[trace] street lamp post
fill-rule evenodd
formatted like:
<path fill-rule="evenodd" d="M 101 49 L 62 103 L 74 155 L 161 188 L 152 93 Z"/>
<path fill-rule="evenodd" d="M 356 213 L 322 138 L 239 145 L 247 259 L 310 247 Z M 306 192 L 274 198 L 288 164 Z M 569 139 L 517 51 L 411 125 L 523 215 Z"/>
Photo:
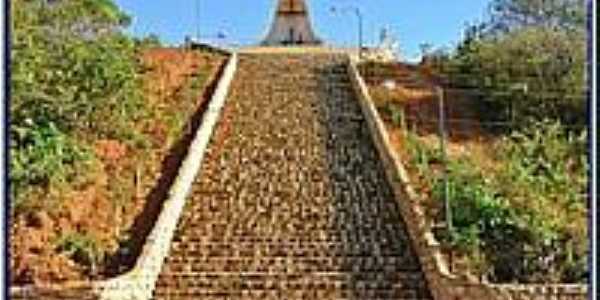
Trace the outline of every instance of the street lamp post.
<path fill-rule="evenodd" d="M 195 3 L 196 7 L 195 11 L 196 17 L 196 37 L 198 43 L 200 40 L 200 5 L 199 1 L 201 0 L 196 0 Z"/>
<path fill-rule="evenodd" d="M 363 20 L 362 15 L 359 9 L 357 8 L 354 9 L 355 13 L 358 19 L 359 26 L 358 30 L 359 36 L 359 60 L 362 59 L 362 55 L 363 35 Z"/>
<path fill-rule="evenodd" d="M 358 53 L 359 61 L 362 57 L 363 33 L 363 16 L 359 8 L 354 6 L 346 6 L 344 7 L 339 9 L 335 7 L 331 7 L 331 13 L 335 13 L 339 10 L 340 12 L 350 10 L 352 10 L 356 16 L 358 20 Z"/>

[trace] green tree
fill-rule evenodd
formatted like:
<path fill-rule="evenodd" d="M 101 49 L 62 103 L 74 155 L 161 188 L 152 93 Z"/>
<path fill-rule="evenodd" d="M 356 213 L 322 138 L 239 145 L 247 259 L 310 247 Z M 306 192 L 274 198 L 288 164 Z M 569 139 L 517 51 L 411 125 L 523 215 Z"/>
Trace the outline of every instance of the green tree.
<path fill-rule="evenodd" d="M 121 31 L 129 22 L 129 18 L 110 0 L 53 1 L 35 0 L 11 0 L 11 68 L 10 143 L 11 191 L 15 201 L 25 197 L 28 189 L 35 187 L 46 187 L 57 178 L 62 178 L 74 170 L 75 165 L 89 155 L 78 155 L 88 148 L 88 143 L 98 137 L 122 139 L 136 135 L 131 122 L 145 113 L 144 104 L 141 100 L 135 43 Z"/>
<path fill-rule="evenodd" d="M 586 14 L 582 1 L 545 1 L 497 0 L 492 3 L 493 12 L 491 19 L 481 24 L 472 25 L 467 28 L 464 40 L 450 59 L 443 63 L 441 69 L 450 77 L 453 84 L 482 90 L 482 111 L 485 118 L 517 121 L 522 124 L 531 120 L 554 119 L 582 128 L 586 125 L 585 76 L 585 66 L 586 60 L 585 45 L 586 41 L 584 24 L 580 18 Z M 485 113 L 494 111 L 494 116 Z"/>
<path fill-rule="evenodd" d="M 457 248 L 471 253 L 470 257 L 484 270 L 488 269 L 490 278 L 498 281 L 541 282 L 584 282 L 587 275 L 586 261 L 588 254 L 584 198 L 587 182 L 587 150 L 586 51 L 585 2 L 581 0 L 493 0 L 491 6 L 491 18 L 484 22 L 467 26 L 464 39 L 453 53 L 437 63 L 438 70 L 449 79 L 449 87 L 459 87 L 477 91 L 480 116 L 484 124 L 490 121 L 500 121 L 508 123 L 496 149 L 497 159 L 502 168 L 492 173 L 475 171 L 478 165 L 462 165 L 451 162 L 449 176 L 455 231 L 452 240 Z M 437 190 L 443 187 L 439 180 Z"/>
<path fill-rule="evenodd" d="M 493 30 L 508 31 L 530 26 L 547 27 L 545 28 L 577 29 L 582 28 L 585 24 L 585 0 L 496 0 L 491 3 L 490 9 L 492 17 L 488 24 L 489 28 Z"/>

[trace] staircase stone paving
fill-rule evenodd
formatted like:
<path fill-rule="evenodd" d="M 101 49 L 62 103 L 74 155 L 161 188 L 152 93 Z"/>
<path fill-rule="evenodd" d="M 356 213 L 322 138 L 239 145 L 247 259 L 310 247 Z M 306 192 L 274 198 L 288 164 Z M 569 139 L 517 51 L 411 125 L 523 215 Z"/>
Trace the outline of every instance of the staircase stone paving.
<path fill-rule="evenodd" d="M 241 54 L 238 69 L 220 121 L 217 125 L 198 177 L 194 184 L 154 291 L 154 299 L 431 299 L 424 276 L 378 156 L 346 71 L 346 57 L 339 54 Z"/>

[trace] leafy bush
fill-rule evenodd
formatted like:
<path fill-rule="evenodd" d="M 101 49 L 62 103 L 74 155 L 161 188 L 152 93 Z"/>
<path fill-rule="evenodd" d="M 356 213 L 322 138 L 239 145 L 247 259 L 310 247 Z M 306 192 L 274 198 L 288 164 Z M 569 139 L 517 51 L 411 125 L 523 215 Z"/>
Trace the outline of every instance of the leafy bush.
<path fill-rule="evenodd" d="M 135 120 L 145 115 L 147 110 L 142 100 L 135 43 L 121 32 L 122 26 L 128 23 L 129 18 L 125 15 L 109 0 L 57 1 L 31 0 L 12 0 L 11 47 L 10 166 L 11 194 L 17 207 L 31 188 L 45 187 L 75 171 L 77 162 L 90 158 L 94 154 L 87 150 L 95 139 L 106 138 L 132 142 L 141 134 L 134 125 Z"/>
<path fill-rule="evenodd" d="M 476 89 L 481 92 L 481 114 L 484 120 L 511 121 L 523 128 L 530 119 L 540 121 L 546 118 L 577 126 L 581 129 L 587 124 L 585 92 L 586 36 L 585 22 L 581 21 L 585 11 L 583 1 L 540 1 L 496 0 L 491 3 L 495 16 L 488 21 L 467 28 L 466 36 L 455 52 L 438 64 L 438 70 L 447 77 L 453 87 Z"/>
<path fill-rule="evenodd" d="M 470 163 L 458 161 L 451 164 L 449 168 L 449 197 L 451 206 L 453 230 L 448 241 L 459 251 L 468 254 L 470 259 L 475 263 L 474 268 L 480 273 L 487 275 L 490 279 L 498 281 L 513 280 L 521 276 L 518 265 L 523 259 L 523 248 L 530 236 L 529 228 L 520 222 L 518 213 L 511 207 L 509 202 L 499 194 L 481 174 Z M 434 186 L 434 197 L 440 201 L 444 200 L 443 193 L 443 180 L 439 177 Z"/>
<path fill-rule="evenodd" d="M 453 230 L 441 238 L 447 243 L 470 260 L 472 270 L 494 282 L 583 282 L 586 277 L 587 239 L 585 215 L 586 204 L 582 195 L 586 186 L 585 134 L 577 136 L 567 131 L 557 123 L 541 123 L 522 133 L 515 133 L 499 142 L 494 150 L 499 168 L 493 172 L 488 171 L 484 174 L 474 161 L 467 157 L 448 160 L 448 194 L 451 206 Z M 445 185 L 443 173 L 433 167 L 440 162 L 439 150 L 426 145 L 418 140 L 414 134 L 408 134 L 406 139 L 410 162 L 423 182 L 432 187 L 432 199 L 438 203 L 437 207 L 443 206 Z"/>
<path fill-rule="evenodd" d="M 545 282 L 584 282 L 586 277 L 587 239 L 586 224 L 587 150 L 585 79 L 585 6 L 583 0 L 532 1 L 510 0 L 495 0 L 491 2 L 491 17 L 488 21 L 470 26 L 455 52 L 436 61 L 437 70 L 448 78 L 450 87 L 473 89 L 479 92 L 480 116 L 484 124 L 492 120 L 511 123 L 493 150 L 493 156 L 500 167 L 483 175 L 475 161 L 450 162 L 449 180 L 455 228 L 450 238 L 451 243 L 470 257 L 480 267 L 479 271 L 496 281 Z M 441 200 L 442 182 L 438 177 L 435 189 L 437 198 Z"/>
<path fill-rule="evenodd" d="M 135 38 L 135 40 L 134 40 L 138 47 L 143 48 L 158 48 L 162 46 L 162 43 L 159 37 L 155 34 L 150 34 L 142 38 Z"/>
<path fill-rule="evenodd" d="M 542 194 L 549 200 L 559 203 L 581 203 L 587 188 L 587 131 L 579 133 L 566 130 L 559 122 L 544 121 L 530 126 L 524 131 L 516 132 L 505 138 L 498 152 L 498 159 L 506 162 L 500 179 L 507 183 L 520 184 L 519 189 L 514 189 L 513 196 L 524 196 L 531 193 Z"/>
<path fill-rule="evenodd" d="M 25 195 L 19 195 L 18 192 L 35 185 L 46 187 L 53 183 L 52 181 L 65 181 L 73 172 L 72 166 L 77 162 L 89 159 L 90 153 L 70 137 L 59 131 L 53 123 L 34 124 L 27 121 L 27 126 L 21 127 L 13 126 L 10 148 L 11 152 L 10 169 L 10 177 L 15 209 L 18 212 Z"/>
<path fill-rule="evenodd" d="M 25 243 L 16 243 L 11 263 L 22 267 L 12 272 L 11 282 L 18 284 L 31 281 L 45 281 L 64 271 L 70 281 L 93 274 L 103 276 L 114 273 L 113 258 L 131 262 L 136 254 L 139 236 L 130 240 L 133 251 L 121 258 L 122 250 L 114 251 L 130 237 L 124 232 L 140 233 L 133 219 L 143 211 L 143 201 L 160 195 L 153 187 L 163 168 L 169 168 L 180 158 L 174 144 L 187 134 L 185 126 L 197 109 L 199 89 L 214 70 L 213 61 L 217 56 L 204 57 L 204 53 L 185 52 L 185 57 L 180 56 L 181 51 L 147 51 L 161 42 L 154 36 L 138 39 L 131 38 L 122 32 L 129 19 L 109 0 L 48 1 L 44 0 L 11 0 L 11 45 L 10 166 L 10 189 L 14 232 L 16 236 L 39 230 L 52 241 L 41 252 Z M 166 86 L 169 95 L 160 97 L 141 84 L 153 82 L 162 79 L 175 78 L 175 86 Z M 202 77 L 192 79 L 187 71 L 204 68 Z M 44 222 L 29 222 L 38 210 L 45 215 Z M 145 64 L 149 61 L 159 62 L 166 69 L 154 70 Z M 52 259 L 59 251 L 70 256 L 70 261 Z M 170 57 L 185 64 L 164 64 L 164 59 Z M 51 266 L 41 273 L 35 261 Z M 118 267 L 130 267 L 127 262 Z M 166 75 L 177 73 L 177 78 Z M 71 228 L 77 232 L 66 233 Z"/>
<path fill-rule="evenodd" d="M 587 133 L 567 130 L 557 122 L 544 121 L 531 126 L 521 133 L 515 133 L 504 140 L 497 152 L 500 160 L 505 163 L 495 179 L 497 188 L 511 200 L 513 206 L 521 209 L 521 214 L 525 215 L 534 231 L 534 242 L 532 247 L 538 250 L 537 260 L 543 257 L 546 261 L 537 261 L 538 272 L 547 274 L 546 277 L 554 277 L 555 281 L 572 282 L 584 282 L 587 272 L 586 260 L 588 253 L 588 238 L 586 217 L 587 205 Z"/>
<path fill-rule="evenodd" d="M 69 233 L 60 237 L 56 242 L 57 251 L 64 253 L 76 262 L 89 268 L 90 273 L 95 273 L 98 263 L 104 259 L 104 254 L 100 247 L 94 238 L 82 233 Z"/>
<path fill-rule="evenodd" d="M 586 109 L 584 76 L 585 52 L 585 39 L 582 35 L 536 28 L 528 28 L 496 38 L 484 39 L 472 42 L 452 62 L 448 74 L 453 81 L 484 91 L 481 97 L 483 118 L 487 120 L 513 121 L 523 126 L 529 119 L 540 120 L 551 118 L 569 124 L 577 124 L 582 128 L 586 123 Z"/>
<path fill-rule="evenodd" d="M 135 49 L 133 41 L 117 31 L 95 34 L 87 33 L 83 35 L 71 29 L 77 25 L 87 25 L 86 16 L 95 15 L 96 10 L 82 11 L 76 1 L 62 1 L 45 8 L 41 3 L 46 1 L 18 1 L 14 7 L 14 28 L 12 50 L 12 93 L 11 114 L 13 123 L 20 124 L 26 119 L 54 123 L 62 130 L 69 132 L 89 130 L 110 136 L 122 134 L 127 124 L 143 104 L 137 88 L 138 80 L 136 69 Z M 34 17 L 41 18 L 45 21 L 27 21 Z M 101 26 L 103 18 L 98 17 L 97 26 Z M 77 12 L 83 13 L 80 17 L 74 16 Z M 108 30 L 113 26 L 106 25 Z M 70 21 L 65 24 L 65 19 Z"/>
<path fill-rule="evenodd" d="M 434 181 L 431 180 L 435 177 L 435 173 L 431 166 L 442 161 L 441 150 L 430 147 L 419 141 L 415 133 L 409 131 L 406 135 L 407 149 L 410 159 L 410 163 L 416 168 L 418 175 L 430 183 Z"/>
<path fill-rule="evenodd" d="M 497 135 L 485 135 L 496 140 L 489 145 L 488 157 L 484 163 L 475 155 L 457 154 L 447 162 L 447 180 L 452 217 L 452 230 L 442 237 L 442 241 L 468 259 L 471 270 L 495 282 L 546 282 L 581 283 L 586 281 L 588 249 L 586 189 L 587 185 L 587 146 L 585 86 L 585 34 L 583 0 L 532 1 L 510 0 L 495 0 L 490 3 L 493 17 L 486 22 L 470 27 L 465 38 L 453 53 L 440 53 L 424 65 L 425 72 L 434 69 L 430 77 L 452 88 L 464 88 L 477 94 L 482 124 L 509 124 Z M 438 149 L 423 142 L 412 132 L 405 137 L 408 160 L 422 195 L 432 195 L 426 204 L 428 215 L 437 221 L 444 218 L 442 211 L 446 185 L 441 167 L 443 163 Z M 394 108 L 383 104 L 377 106 L 385 116 L 393 116 Z M 471 141 L 452 141 L 448 143 L 466 150 Z M 382 66 L 370 65 L 374 75 L 388 74 Z"/>

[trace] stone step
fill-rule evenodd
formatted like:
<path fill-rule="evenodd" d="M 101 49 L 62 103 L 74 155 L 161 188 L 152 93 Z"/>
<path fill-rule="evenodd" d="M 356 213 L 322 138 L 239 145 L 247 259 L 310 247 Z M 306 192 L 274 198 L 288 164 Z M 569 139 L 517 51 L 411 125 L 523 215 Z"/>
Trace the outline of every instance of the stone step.
<path fill-rule="evenodd" d="M 183 285 L 190 287 L 217 287 L 226 288 L 225 285 L 229 285 L 232 290 L 236 288 L 241 289 L 276 289 L 286 286 L 291 289 L 305 289 L 307 286 L 327 284 L 334 285 L 340 289 L 347 288 L 348 285 L 357 286 L 363 286 L 364 289 L 386 289 L 397 287 L 408 287 L 419 288 L 423 287 L 423 278 L 412 273 L 403 273 L 399 272 L 387 273 L 363 271 L 359 273 L 333 272 L 293 273 L 295 272 L 278 273 L 276 272 L 267 273 L 259 272 L 199 272 L 190 271 L 186 272 L 173 272 L 167 273 L 171 281 Z M 159 287 L 165 286 L 170 282 L 164 281 L 159 281 Z M 259 286 L 251 287 L 243 285 L 255 285 L 261 284 Z M 243 286 L 231 286 L 240 284 Z"/>
<path fill-rule="evenodd" d="M 293 289 L 275 290 L 245 289 L 216 291 L 213 289 L 192 289 L 181 288 L 172 292 L 160 291 L 155 294 L 156 299 L 168 298 L 169 299 L 201 299 L 205 300 L 210 299 L 280 299 L 334 299 L 338 300 L 345 299 L 367 299 L 371 300 L 380 299 L 413 300 L 431 299 L 429 297 L 417 291 L 400 287 L 393 289 L 365 289 L 350 287 L 343 289 L 331 289 L 327 288 L 323 289 L 315 288 L 321 285 L 316 284 L 314 285 L 308 285 L 304 288 Z"/>
<path fill-rule="evenodd" d="M 328 257 L 310 256 L 302 257 L 279 257 L 241 258 L 205 257 L 206 253 L 187 252 L 183 255 L 174 254 L 178 257 L 169 257 L 166 261 L 169 267 L 164 270 L 165 274 L 171 276 L 176 273 L 187 272 L 199 273 L 220 272 L 252 272 L 275 273 L 302 273 L 325 272 L 368 273 L 391 272 L 413 272 L 418 275 L 419 266 L 414 257 L 410 256 L 400 257 L 370 257 L 350 256 Z"/>
<path fill-rule="evenodd" d="M 312 273 L 308 274 L 304 273 L 260 273 L 217 272 L 213 273 L 182 273 L 169 277 L 170 281 L 158 281 L 156 296 L 167 296 L 187 295 L 204 296 L 208 295 L 217 296 L 231 296 L 249 291 L 262 291 L 274 293 L 278 292 L 280 297 L 292 292 L 317 293 L 327 293 L 341 295 L 351 295 L 372 296 L 387 294 L 392 299 L 427 299 L 423 293 L 423 279 L 414 275 L 405 273 L 396 273 L 392 274 L 363 272 L 358 274 L 339 273 L 333 272 Z"/>
<path fill-rule="evenodd" d="M 347 58 L 341 55 L 287 55 L 243 54 L 224 109 L 224 116 L 217 125 L 199 176 L 194 184 L 156 285 L 155 299 L 431 299 L 418 258 L 413 250 L 396 202 L 387 181 L 347 71 Z"/>

